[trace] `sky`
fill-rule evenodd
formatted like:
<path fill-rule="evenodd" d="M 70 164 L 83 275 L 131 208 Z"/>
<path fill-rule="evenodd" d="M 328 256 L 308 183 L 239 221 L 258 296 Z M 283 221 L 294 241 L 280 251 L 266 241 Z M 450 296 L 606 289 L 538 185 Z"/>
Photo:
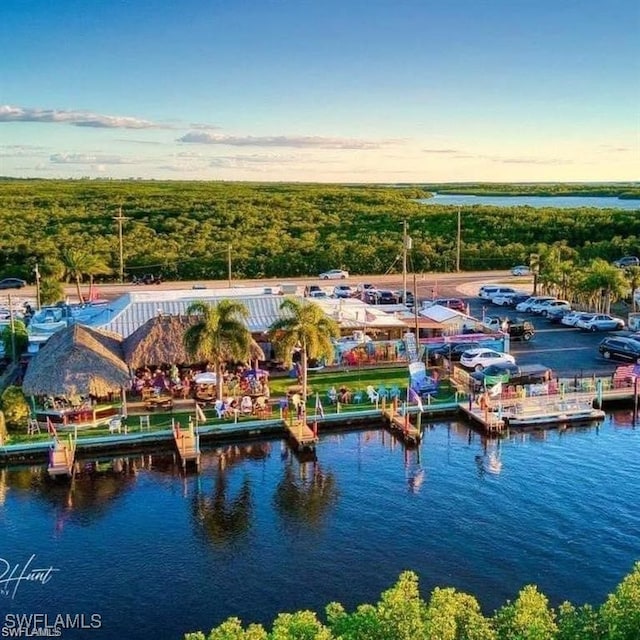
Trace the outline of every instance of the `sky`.
<path fill-rule="evenodd" d="M 633 0 L 1 0 L 0 13 L 0 175 L 16 177 L 282 181 L 370 183 L 486 181 L 635 181 L 640 180 L 640 2 Z"/>

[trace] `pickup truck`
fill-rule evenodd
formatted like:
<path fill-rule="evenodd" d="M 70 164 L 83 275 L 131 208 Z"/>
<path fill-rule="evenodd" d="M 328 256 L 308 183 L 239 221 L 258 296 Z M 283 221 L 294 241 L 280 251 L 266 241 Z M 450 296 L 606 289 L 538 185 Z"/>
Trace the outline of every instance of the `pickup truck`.
<path fill-rule="evenodd" d="M 541 364 L 521 365 L 505 363 L 501 364 L 490 365 L 481 371 L 476 371 L 470 374 L 470 383 L 474 391 L 482 390 L 486 387 L 493 386 L 499 382 L 510 385 L 518 385 L 537 384 L 549 381 L 553 376 L 552 370 L 548 367 Z"/>

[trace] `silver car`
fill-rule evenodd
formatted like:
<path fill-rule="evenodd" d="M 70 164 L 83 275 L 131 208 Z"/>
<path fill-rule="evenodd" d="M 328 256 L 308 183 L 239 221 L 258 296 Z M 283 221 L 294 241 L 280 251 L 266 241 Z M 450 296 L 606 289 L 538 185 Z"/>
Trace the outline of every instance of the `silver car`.
<path fill-rule="evenodd" d="M 596 331 L 611 331 L 624 329 L 625 325 L 623 320 L 607 314 L 596 314 L 583 318 L 577 321 L 575 326 L 581 329 L 595 332 Z"/>

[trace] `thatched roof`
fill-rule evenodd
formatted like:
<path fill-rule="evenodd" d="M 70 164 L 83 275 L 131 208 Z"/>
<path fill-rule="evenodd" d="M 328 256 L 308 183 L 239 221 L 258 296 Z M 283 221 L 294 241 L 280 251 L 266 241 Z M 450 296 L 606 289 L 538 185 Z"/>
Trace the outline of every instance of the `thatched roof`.
<path fill-rule="evenodd" d="M 124 361 L 134 370 L 147 365 L 160 365 L 166 363 L 186 363 L 190 361 L 184 346 L 184 334 L 187 328 L 198 320 L 196 316 L 161 315 L 150 319 L 142 325 L 126 338 L 123 343 Z"/>
<path fill-rule="evenodd" d="M 78 324 L 74 324 L 53 334 L 29 363 L 23 382 L 23 392 L 28 395 L 52 395 L 56 396 L 87 395 L 102 396 L 119 391 L 121 387 L 126 385 L 130 377 L 128 368 L 122 357 L 122 340 L 119 336 Z"/>
<path fill-rule="evenodd" d="M 188 355 L 184 345 L 184 334 L 187 328 L 200 320 L 197 316 L 171 315 L 160 315 L 150 319 L 126 338 L 123 343 L 124 360 L 132 370 L 149 365 L 192 363 L 193 359 Z M 251 347 L 251 359 L 264 360 L 264 353 L 258 344 L 254 342 Z M 204 360 L 204 357 L 196 357 L 197 361 Z"/>

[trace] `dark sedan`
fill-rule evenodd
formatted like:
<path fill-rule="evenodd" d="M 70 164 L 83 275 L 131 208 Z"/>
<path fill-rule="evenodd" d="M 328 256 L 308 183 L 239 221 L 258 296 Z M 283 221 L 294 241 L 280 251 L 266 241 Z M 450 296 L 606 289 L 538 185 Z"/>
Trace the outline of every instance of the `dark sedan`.
<path fill-rule="evenodd" d="M 429 357 L 432 362 L 437 362 L 440 360 L 445 358 L 452 362 L 459 362 L 462 354 L 467 350 L 481 347 L 480 343 L 471 341 L 467 341 L 465 342 L 453 342 L 435 346 L 429 349 L 428 354 Z"/>
<path fill-rule="evenodd" d="M 0 280 L 0 289 L 19 289 L 25 287 L 27 283 L 23 280 L 18 278 L 7 278 Z"/>

